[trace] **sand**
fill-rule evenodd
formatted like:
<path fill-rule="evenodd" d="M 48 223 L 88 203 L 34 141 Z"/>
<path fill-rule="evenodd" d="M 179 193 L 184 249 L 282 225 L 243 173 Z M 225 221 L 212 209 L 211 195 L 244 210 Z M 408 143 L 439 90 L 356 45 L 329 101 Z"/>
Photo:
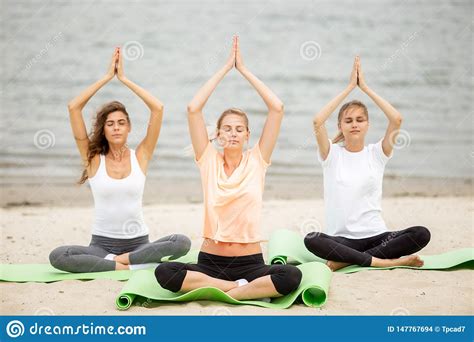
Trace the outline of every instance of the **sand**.
<path fill-rule="evenodd" d="M 48 284 L 36 283 L 0 283 L 1 295 L 0 315 L 122 315 L 310 315 L 473 315 L 473 271 L 463 270 L 451 272 L 408 270 L 399 269 L 388 271 L 374 271 L 351 274 L 334 274 L 327 303 L 323 308 L 315 309 L 299 304 L 285 310 L 266 309 L 250 306 L 236 306 L 206 301 L 183 304 L 167 304 L 148 307 L 133 306 L 127 311 L 118 311 L 113 301 L 125 283 L 111 280 L 77 281 L 65 281 Z M 1 263 L 47 263 L 49 251 L 57 246 L 67 244 L 88 244 L 93 216 L 93 205 L 79 205 L 72 200 L 67 203 L 62 202 L 9 206 L 0 209 L 2 228 L 2 242 L 0 258 Z M 416 225 L 424 225 L 431 230 L 432 240 L 421 254 L 437 254 L 456 248 L 473 247 L 473 204 L 471 196 L 441 196 L 432 193 L 421 196 L 387 196 L 383 199 L 384 217 L 388 226 L 394 230 Z M 295 192 L 291 192 L 288 199 L 268 198 L 264 203 L 262 228 L 265 236 L 269 237 L 272 230 L 282 228 L 291 229 L 303 235 L 315 227 L 324 227 L 324 213 L 322 198 L 296 198 Z M 199 200 L 188 199 L 188 203 L 165 204 L 161 201 L 144 205 L 145 219 L 150 228 L 150 239 L 178 232 L 188 235 L 193 241 L 192 248 L 200 248 L 200 223 L 202 219 L 202 206 Z M 27 202 L 27 198 L 19 196 L 15 200 Z"/>

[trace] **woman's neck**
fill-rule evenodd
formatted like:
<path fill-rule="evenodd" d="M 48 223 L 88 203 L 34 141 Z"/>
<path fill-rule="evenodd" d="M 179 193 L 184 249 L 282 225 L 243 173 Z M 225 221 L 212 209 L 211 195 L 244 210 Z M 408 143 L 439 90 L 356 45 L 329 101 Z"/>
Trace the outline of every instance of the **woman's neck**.
<path fill-rule="evenodd" d="M 346 140 L 344 143 L 344 148 L 350 152 L 359 152 L 363 150 L 364 148 L 364 142 L 363 140 L 351 141 Z"/>
<path fill-rule="evenodd" d="M 120 145 L 113 144 L 109 144 L 109 151 L 108 155 L 110 159 L 112 159 L 116 161 L 121 161 L 125 154 L 128 148 L 127 143 Z"/>
<path fill-rule="evenodd" d="M 224 157 L 223 155 L 224 163 L 229 168 L 233 169 L 237 168 L 240 164 L 241 161 L 243 157 L 242 151 L 240 150 L 227 150 L 229 151 L 224 151 Z"/>

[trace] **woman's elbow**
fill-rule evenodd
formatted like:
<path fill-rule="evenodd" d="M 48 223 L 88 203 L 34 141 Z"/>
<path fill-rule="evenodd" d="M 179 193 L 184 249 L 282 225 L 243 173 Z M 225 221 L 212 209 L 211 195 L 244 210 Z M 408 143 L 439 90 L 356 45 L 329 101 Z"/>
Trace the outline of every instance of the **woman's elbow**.
<path fill-rule="evenodd" d="M 76 109 L 77 107 L 77 105 L 72 101 L 70 101 L 67 106 L 69 111 L 72 111 Z"/>
<path fill-rule="evenodd" d="M 315 117 L 313 120 L 313 127 L 316 129 L 320 128 L 324 123 L 324 121 L 322 121 L 319 117 Z"/>
<path fill-rule="evenodd" d="M 158 104 L 154 105 L 151 109 L 151 112 L 155 113 L 159 113 L 159 114 L 163 113 L 164 109 L 164 105 L 162 104 Z"/>
<path fill-rule="evenodd" d="M 284 104 L 281 102 L 280 102 L 276 104 L 272 107 L 272 111 L 281 115 L 285 114 L 284 113 Z"/>
<path fill-rule="evenodd" d="M 188 115 L 192 115 L 198 113 L 199 111 L 200 110 L 196 106 L 192 104 L 188 104 L 187 107 L 187 111 Z"/>
<path fill-rule="evenodd" d="M 279 106 L 281 113 L 284 114 L 285 106 L 283 102 L 281 102 Z"/>
<path fill-rule="evenodd" d="M 82 107 L 80 105 L 73 101 L 70 101 L 67 106 L 68 108 L 69 113 L 71 114 L 80 112 L 82 109 Z"/>
<path fill-rule="evenodd" d="M 400 114 L 395 118 L 394 122 L 397 127 L 400 127 L 402 125 L 403 119 L 402 115 Z"/>

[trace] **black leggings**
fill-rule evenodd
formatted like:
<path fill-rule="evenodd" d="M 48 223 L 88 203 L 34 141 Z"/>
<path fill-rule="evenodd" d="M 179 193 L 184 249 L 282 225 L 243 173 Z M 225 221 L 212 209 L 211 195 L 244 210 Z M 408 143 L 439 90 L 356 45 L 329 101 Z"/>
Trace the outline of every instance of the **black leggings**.
<path fill-rule="evenodd" d="M 197 264 L 188 264 L 177 262 L 169 262 L 159 265 L 155 270 L 155 276 L 159 284 L 164 288 L 173 292 L 179 292 L 188 270 L 193 271 L 200 272 L 212 277 L 225 280 L 234 281 L 240 279 L 245 279 L 249 282 L 264 276 L 269 275 L 277 291 L 282 295 L 288 294 L 294 290 L 299 286 L 302 276 L 301 271 L 296 267 L 292 265 L 265 265 L 262 254 L 257 254 L 235 257 L 229 257 L 214 255 L 200 251 Z"/>
<path fill-rule="evenodd" d="M 420 226 L 415 226 L 399 231 L 386 232 L 372 237 L 360 239 L 351 239 L 343 237 L 334 236 L 330 236 L 323 233 L 311 233 L 306 236 L 304 242 L 307 249 L 317 256 L 324 259 L 363 266 L 371 266 L 372 256 L 382 259 L 392 259 L 411 254 L 417 252 L 427 245 L 430 240 L 431 235 L 427 228 Z"/>

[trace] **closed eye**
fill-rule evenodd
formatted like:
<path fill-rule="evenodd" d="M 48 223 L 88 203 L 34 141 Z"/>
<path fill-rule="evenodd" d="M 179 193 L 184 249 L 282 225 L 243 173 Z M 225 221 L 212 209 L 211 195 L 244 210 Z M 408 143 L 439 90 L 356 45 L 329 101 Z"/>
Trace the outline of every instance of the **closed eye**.
<path fill-rule="evenodd" d="M 236 129 L 236 131 L 240 133 L 245 131 L 246 129 L 246 127 L 244 126 L 237 126 Z M 222 130 L 226 132 L 230 132 L 232 129 L 232 127 L 228 125 L 226 125 L 222 127 Z"/>
<path fill-rule="evenodd" d="M 128 122 L 124 119 L 120 119 L 122 120 L 118 120 L 118 124 L 120 125 L 124 125 Z M 113 126 L 114 122 L 115 121 L 107 121 L 106 124 L 108 126 Z"/>

